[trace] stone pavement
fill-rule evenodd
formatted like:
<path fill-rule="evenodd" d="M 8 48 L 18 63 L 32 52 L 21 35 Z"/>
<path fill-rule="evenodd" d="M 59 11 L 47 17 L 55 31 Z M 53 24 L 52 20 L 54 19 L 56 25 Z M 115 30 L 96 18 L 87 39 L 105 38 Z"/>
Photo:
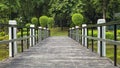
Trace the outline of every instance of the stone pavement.
<path fill-rule="evenodd" d="M 40 43 L 32 47 L 24 52 L 20 54 L 19 54 L 13 58 L 11 58 L 5 61 L 0 63 L 0 68 L 117 68 L 119 67 L 114 67 L 114 66 L 108 59 L 104 57 L 100 57 L 95 53 L 91 52 L 91 50 L 90 50 L 85 47 L 81 46 L 81 45 L 70 38 L 68 37 L 50 37 L 46 39 Z"/>

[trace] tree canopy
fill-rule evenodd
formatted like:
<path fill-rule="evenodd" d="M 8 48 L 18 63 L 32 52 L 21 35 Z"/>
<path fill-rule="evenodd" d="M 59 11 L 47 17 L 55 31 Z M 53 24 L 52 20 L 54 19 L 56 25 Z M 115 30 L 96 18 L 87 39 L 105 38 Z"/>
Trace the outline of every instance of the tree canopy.
<path fill-rule="evenodd" d="M 64 27 L 69 27 L 72 23 L 72 22 L 71 18 L 74 13 L 79 13 L 83 15 L 84 17 L 84 23 L 90 24 L 91 23 L 96 23 L 98 18 L 104 18 L 108 21 L 115 20 L 114 14 L 120 12 L 120 0 L 0 0 L 0 23 L 7 23 L 9 19 L 15 19 L 19 22 L 21 22 L 18 24 L 26 25 L 24 24 L 31 23 L 31 19 L 32 17 L 36 17 L 38 18 L 44 15 L 45 15 L 49 17 L 53 17 L 55 21 L 55 25 L 57 26 Z"/>

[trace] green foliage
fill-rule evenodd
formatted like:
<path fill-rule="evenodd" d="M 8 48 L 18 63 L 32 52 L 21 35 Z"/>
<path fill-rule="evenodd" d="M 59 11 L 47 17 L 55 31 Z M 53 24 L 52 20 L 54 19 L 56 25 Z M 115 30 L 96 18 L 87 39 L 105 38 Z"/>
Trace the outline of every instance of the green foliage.
<path fill-rule="evenodd" d="M 37 17 L 33 17 L 31 20 L 32 24 L 37 25 L 38 25 L 38 18 Z"/>
<path fill-rule="evenodd" d="M 18 38 L 21 37 L 21 32 L 18 32 L 17 35 Z M 27 35 L 27 32 L 23 32 L 23 36 Z"/>
<path fill-rule="evenodd" d="M 9 38 L 9 36 L 7 35 L 3 36 L 0 36 L 0 41 L 4 40 L 8 40 Z"/>
<path fill-rule="evenodd" d="M 52 27 L 54 24 L 54 18 L 50 17 L 49 19 L 48 17 L 48 27 L 51 28 L 52 28 Z"/>
<path fill-rule="evenodd" d="M 5 32 L 0 32 L 0 36 L 5 36 Z"/>
<path fill-rule="evenodd" d="M 67 36 L 68 34 L 68 30 L 67 29 L 62 31 L 61 31 L 60 27 L 55 27 L 57 28 L 53 28 L 49 29 L 51 30 L 51 36 Z"/>
<path fill-rule="evenodd" d="M 113 32 L 111 31 L 107 31 L 106 34 L 106 39 L 110 39 L 113 40 L 114 38 Z M 95 30 L 93 32 L 93 36 L 96 37 L 98 36 L 98 32 L 99 31 Z M 91 35 L 92 32 L 90 30 L 89 32 L 89 36 L 91 36 L 92 34 Z M 119 33 L 118 31 L 117 35 Z"/>
<path fill-rule="evenodd" d="M 78 13 L 74 13 L 76 14 L 73 14 L 72 19 L 73 23 L 77 26 L 81 25 L 83 21 L 83 17 L 82 14 Z"/>
<path fill-rule="evenodd" d="M 30 23 L 28 23 L 24 26 L 29 27 L 30 27 Z"/>
<path fill-rule="evenodd" d="M 48 17 L 46 16 L 41 16 L 39 19 L 40 24 L 42 27 L 46 27 L 48 22 Z"/>

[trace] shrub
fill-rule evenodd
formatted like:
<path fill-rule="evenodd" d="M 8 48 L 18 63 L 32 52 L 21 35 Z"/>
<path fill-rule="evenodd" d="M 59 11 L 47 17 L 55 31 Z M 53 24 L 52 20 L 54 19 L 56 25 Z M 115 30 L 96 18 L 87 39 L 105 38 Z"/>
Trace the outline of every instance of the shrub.
<path fill-rule="evenodd" d="M 72 22 L 77 26 L 81 25 L 83 21 L 83 17 L 82 14 L 78 13 L 74 13 L 76 14 L 73 14 L 72 18 Z"/>
<path fill-rule="evenodd" d="M 106 39 L 111 39 L 112 41 L 114 37 L 113 32 L 106 32 Z"/>
<path fill-rule="evenodd" d="M 9 38 L 9 36 L 7 35 L 0 37 L 0 41 L 4 40 L 8 40 Z"/>
<path fill-rule="evenodd" d="M 113 40 L 114 36 L 112 31 L 108 31 L 110 32 L 106 32 L 106 39 L 110 39 Z M 98 31 L 96 30 L 94 30 L 93 34 L 94 37 L 97 37 L 98 35 Z M 93 32 L 89 31 L 89 36 L 93 35 L 92 34 L 91 33 Z"/>
<path fill-rule="evenodd" d="M 29 27 L 30 27 L 30 23 L 28 23 L 24 26 Z"/>
<path fill-rule="evenodd" d="M 48 22 L 48 17 L 46 16 L 41 16 L 39 19 L 40 24 L 42 27 L 46 27 Z"/>
<path fill-rule="evenodd" d="M 5 36 L 5 32 L 0 32 L 0 36 Z"/>
<path fill-rule="evenodd" d="M 18 32 L 17 35 L 18 38 L 21 37 L 21 32 Z M 27 32 L 23 32 L 23 36 L 26 36 L 27 34 Z"/>
<path fill-rule="evenodd" d="M 51 16 L 49 19 L 48 17 L 48 27 L 51 28 L 54 24 L 54 20 Z"/>
<path fill-rule="evenodd" d="M 38 18 L 37 17 L 33 17 L 31 20 L 32 24 L 37 25 L 38 25 Z"/>

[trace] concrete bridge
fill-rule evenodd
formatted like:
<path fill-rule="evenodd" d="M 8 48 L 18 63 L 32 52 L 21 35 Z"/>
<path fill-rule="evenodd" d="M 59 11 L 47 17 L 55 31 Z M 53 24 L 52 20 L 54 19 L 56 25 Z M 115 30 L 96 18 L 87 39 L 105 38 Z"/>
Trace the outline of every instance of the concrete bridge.
<path fill-rule="evenodd" d="M 68 37 L 48 37 L 50 38 L 45 39 L 32 47 L 30 49 L 26 50 L 22 53 L 21 54 L 17 54 L 14 58 L 10 58 L 2 62 L 0 62 L 0 68 L 120 68 L 115 66 L 114 65 L 109 59 L 105 57 L 101 57 L 97 54 L 93 52 L 85 47 L 79 44 L 79 43 Z"/>

